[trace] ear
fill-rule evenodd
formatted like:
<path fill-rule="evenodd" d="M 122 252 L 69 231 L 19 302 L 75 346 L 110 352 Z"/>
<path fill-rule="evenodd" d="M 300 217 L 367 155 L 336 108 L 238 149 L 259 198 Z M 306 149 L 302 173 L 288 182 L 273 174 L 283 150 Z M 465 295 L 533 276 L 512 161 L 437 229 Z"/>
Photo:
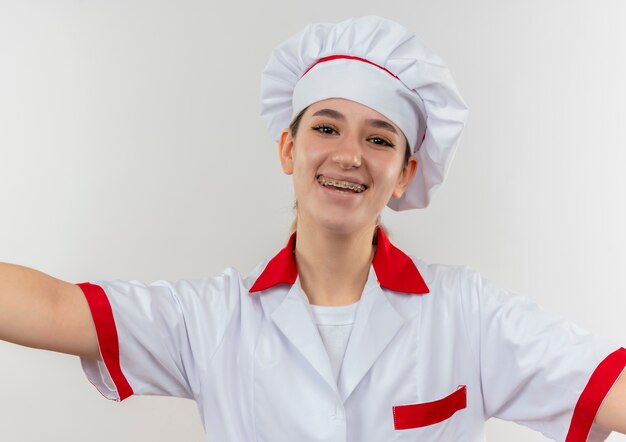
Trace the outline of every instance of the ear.
<path fill-rule="evenodd" d="M 286 128 L 281 134 L 278 144 L 279 156 L 281 163 L 282 170 L 285 174 L 290 175 L 293 173 L 293 162 L 294 144 L 294 140 L 290 129 Z"/>
<path fill-rule="evenodd" d="M 417 170 L 418 162 L 414 155 L 411 155 L 406 165 L 402 169 L 400 173 L 398 181 L 396 185 L 392 194 L 393 198 L 400 198 L 404 193 L 409 186 L 415 175 Z"/>

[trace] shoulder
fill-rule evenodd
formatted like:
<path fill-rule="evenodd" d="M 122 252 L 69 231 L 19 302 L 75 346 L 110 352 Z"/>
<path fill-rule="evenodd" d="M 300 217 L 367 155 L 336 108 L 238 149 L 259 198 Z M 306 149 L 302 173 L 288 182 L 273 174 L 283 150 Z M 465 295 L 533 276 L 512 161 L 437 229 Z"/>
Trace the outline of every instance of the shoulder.
<path fill-rule="evenodd" d="M 427 284 L 431 292 L 440 296 L 462 296 L 465 298 L 485 301 L 498 302 L 517 301 L 530 300 L 503 287 L 486 278 L 477 270 L 465 265 L 431 264 L 413 255 L 409 255 Z"/>
<path fill-rule="evenodd" d="M 458 296 L 461 292 L 470 293 L 479 290 L 482 284 L 483 280 L 479 272 L 465 265 L 437 264 L 429 263 L 413 255 L 408 255 L 415 265 L 428 287 L 431 294 L 442 296 Z"/>
<path fill-rule="evenodd" d="M 543 310 L 535 301 L 504 288 L 486 278 L 478 271 L 466 265 L 430 264 L 416 257 L 409 255 L 418 269 L 429 289 L 429 293 L 424 299 L 425 305 L 440 306 L 449 312 L 455 311 L 471 323 L 498 317 L 503 318 L 513 312 L 517 315 L 525 313 L 537 313 Z"/>
<path fill-rule="evenodd" d="M 101 287 L 115 310 L 125 310 L 166 311 L 172 314 L 194 314 L 201 311 L 218 311 L 230 310 L 236 307 L 243 293 L 247 292 L 245 288 L 245 281 L 235 267 L 228 267 L 220 275 L 208 277 L 189 278 L 174 280 L 158 280 L 148 283 L 137 280 L 116 280 L 94 281 L 94 284 Z"/>

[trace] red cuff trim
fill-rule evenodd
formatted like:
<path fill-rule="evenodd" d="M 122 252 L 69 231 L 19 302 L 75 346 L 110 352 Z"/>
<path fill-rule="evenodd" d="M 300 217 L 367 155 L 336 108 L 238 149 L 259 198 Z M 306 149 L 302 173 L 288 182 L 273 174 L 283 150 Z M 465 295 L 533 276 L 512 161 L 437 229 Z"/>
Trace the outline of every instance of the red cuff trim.
<path fill-rule="evenodd" d="M 465 385 L 461 385 L 455 392 L 444 398 L 436 401 L 425 403 L 396 406 L 393 407 L 394 430 L 403 430 L 428 426 L 441 422 L 449 418 L 458 411 L 466 408 L 467 400 L 467 390 Z"/>
<path fill-rule="evenodd" d="M 100 286 L 88 283 L 81 283 L 77 284 L 82 290 L 88 303 L 95 325 L 101 355 L 108 372 L 116 387 L 120 401 L 121 401 L 134 394 L 132 389 L 121 369 L 120 365 L 118 336 L 111 306 L 107 297 L 104 291 Z"/>
<path fill-rule="evenodd" d="M 598 410 L 602 402 L 611 388 L 615 383 L 626 366 L 626 349 L 620 348 L 608 356 L 600 363 L 591 376 L 576 405 L 566 440 L 566 442 L 586 442 Z"/>

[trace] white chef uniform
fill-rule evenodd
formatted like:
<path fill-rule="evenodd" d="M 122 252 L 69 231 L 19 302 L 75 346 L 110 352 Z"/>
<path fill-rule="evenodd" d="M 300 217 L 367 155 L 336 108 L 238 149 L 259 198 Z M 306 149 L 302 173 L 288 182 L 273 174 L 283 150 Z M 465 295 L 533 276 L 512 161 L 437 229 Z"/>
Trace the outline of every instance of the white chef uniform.
<path fill-rule="evenodd" d="M 87 298 L 95 323 L 103 362 L 82 359 L 83 369 L 90 380 L 107 399 L 122 400 L 133 394 L 177 396 L 196 399 L 210 441 L 332 441 L 369 442 L 408 441 L 484 441 L 484 423 L 490 416 L 516 421 L 559 441 L 603 441 L 609 434 L 592 423 L 600 403 L 626 364 L 626 350 L 611 342 L 592 335 L 523 298 L 498 288 L 468 268 L 427 264 L 396 249 L 379 228 L 375 256 L 357 310 L 339 377 L 336 381 L 322 341 L 304 301 L 293 256 L 295 233 L 283 250 L 244 279 L 230 267 L 219 277 L 147 284 L 135 281 L 112 281 L 80 284 Z"/>

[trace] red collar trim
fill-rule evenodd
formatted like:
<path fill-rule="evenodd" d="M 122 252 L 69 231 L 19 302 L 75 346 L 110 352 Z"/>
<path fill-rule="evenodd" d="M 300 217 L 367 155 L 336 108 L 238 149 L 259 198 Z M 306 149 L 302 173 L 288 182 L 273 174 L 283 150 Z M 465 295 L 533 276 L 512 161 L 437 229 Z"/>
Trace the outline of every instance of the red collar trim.
<path fill-rule="evenodd" d="M 409 256 L 396 247 L 390 242 L 382 229 L 379 226 L 377 230 L 378 236 L 377 249 L 372 263 L 381 286 L 394 291 L 407 293 L 422 294 L 429 293 L 429 290 L 419 271 Z"/>
<path fill-rule="evenodd" d="M 254 292 L 264 290 L 272 287 L 280 283 L 294 284 L 298 274 L 293 252 L 295 245 L 296 231 L 291 236 L 286 246 L 275 256 L 270 260 L 264 270 L 255 281 L 249 292 Z"/>
<path fill-rule="evenodd" d="M 424 294 L 429 293 L 429 289 L 411 258 L 391 243 L 381 228 L 377 227 L 377 247 L 372 264 L 381 287 L 398 292 L 418 294 Z M 275 256 L 270 260 L 249 291 L 250 293 L 265 290 L 281 283 L 294 284 L 298 274 L 293 252 L 295 245 L 296 231 L 291 236 L 286 246 Z"/>

